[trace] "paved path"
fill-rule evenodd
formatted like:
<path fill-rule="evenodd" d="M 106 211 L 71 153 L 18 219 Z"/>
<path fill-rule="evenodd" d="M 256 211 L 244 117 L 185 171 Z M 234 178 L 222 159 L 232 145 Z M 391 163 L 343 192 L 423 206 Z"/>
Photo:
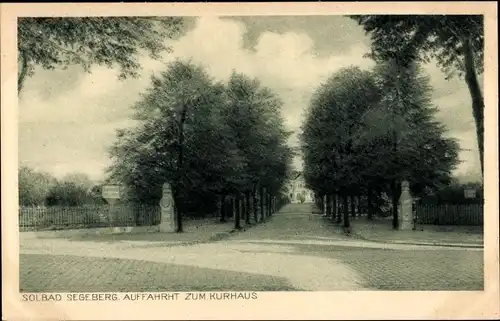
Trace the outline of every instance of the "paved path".
<path fill-rule="evenodd" d="M 320 215 L 312 214 L 311 204 L 287 205 L 269 221 L 219 242 L 184 246 L 172 246 L 168 243 L 140 241 L 90 239 L 75 241 L 64 239 L 21 239 L 21 289 L 27 291 L 112 291 L 199 290 L 320 290 L 324 291 L 343 290 L 390 289 L 417 290 L 448 289 L 482 289 L 482 249 L 459 249 L 391 244 L 381 244 L 356 240 L 334 232 Z"/>

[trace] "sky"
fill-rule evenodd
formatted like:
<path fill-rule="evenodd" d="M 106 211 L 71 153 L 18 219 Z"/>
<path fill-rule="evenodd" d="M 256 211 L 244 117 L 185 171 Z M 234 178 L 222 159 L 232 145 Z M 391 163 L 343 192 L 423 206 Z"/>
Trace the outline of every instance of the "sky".
<path fill-rule="evenodd" d="M 176 58 L 189 59 L 204 66 L 209 74 L 218 80 L 227 80 L 233 69 L 257 78 L 281 97 L 284 103 L 283 114 L 288 128 L 298 133 L 303 119 L 303 114 L 316 87 L 339 69 L 353 65 L 366 69 L 373 68 L 373 61 L 362 57 L 370 49 L 370 39 L 356 23 L 348 18 L 338 16 L 254 17 L 202 17 L 189 20 L 185 34 L 169 42 L 173 49 L 173 53 L 164 55 L 163 61 L 154 61 L 146 57 L 141 59 L 143 67 L 140 78 L 117 81 L 117 70 L 94 66 L 91 73 L 85 73 L 78 65 L 63 69 L 49 70 L 37 69 L 35 75 L 26 80 L 19 102 L 19 163 L 49 173 L 59 178 L 67 174 L 77 172 L 86 173 L 93 180 L 103 180 L 105 167 L 109 165 L 108 148 L 114 141 L 117 129 L 133 126 L 131 106 L 148 86 L 151 74 L 162 70 L 165 63 Z M 479 178 L 480 170 L 474 122 L 472 115 L 470 95 L 464 80 L 453 78 L 448 81 L 434 62 L 424 65 L 424 70 L 429 74 L 433 90 L 433 101 L 439 109 L 437 117 L 448 128 L 447 135 L 458 139 L 461 149 L 460 156 L 461 162 L 455 173 L 466 181 Z M 299 157 L 294 162 L 294 166 L 300 170 L 301 162 Z M 289 142 L 293 145 L 298 145 L 296 134 Z"/>

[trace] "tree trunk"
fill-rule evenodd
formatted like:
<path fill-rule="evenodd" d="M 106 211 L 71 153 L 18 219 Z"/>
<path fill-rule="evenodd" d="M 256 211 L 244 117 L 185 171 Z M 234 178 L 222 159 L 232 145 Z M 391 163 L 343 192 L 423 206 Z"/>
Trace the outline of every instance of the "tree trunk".
<path fill-rule="evenodd" d="M 338 195 L 334 194 L 330 197 L 332 197 L 332 209 L 331 218 L 332 220 L 336 218 L 337 214 L 337 196 Z"/>
<path fill-rule="evenodd" d="M 337 207 L 337 212 L 336 223 L 339 224 L 342 222 L 343 211 L 342 202 L 342 196 L 339 194 L 337 194 L 337 200 L 338 198 Z"/>
<path fill-rule="evenodd" d="M 265 215 L 264 200 L 264 191 L 263 187 L 261 187 L 259 188 L 260 196 L 260 205 L 261 217 L 261 221 L 262 223 L 265 219 Z"/>
<path fill-rule="evenodd" d="M 368 220 L 372 220 L 373 218 L 373 206 L 372 202 L 373 192 L 371 188 L 368 188 L 367 193 L 367 216 Z"/>
<path fill-rule="evenodd" d="M 174 199 L 175 204 L 176 222 L 176 232 L 181 233 L 183 232 L 182 219 L 182 210 L 179 205 L 179 197 L 180 193 L 179 188 L 183 189 L 184 175 L 183 169 L 184 151 L 184 124 L 186 120 L 187 114 L 187 107 L 184 107 L 182 111 L 181 118 L 179 124 L 179 149 L 177 167 L 177 181 L 178 185 L 175 192 L 176 196 Z"/>
<path fill-rule="evenodd" d="M 257 191 L 256 190 L 256 186 L 254 185 L 252 192 L 252 206 L 254 217 L 255 222 L 256 224 L 259 222 L 258 217 L 258 211 L 257 194 L 256 196 Z"/>
<path fill-rule="evenodd" d="M 482 93 L 478 82 L 474 64 L 472 49 L 470 43 L 470 39 L 467 37 L 463 37 L 463 47 L 465 71 L 465 78 L 472 100 L 472 104 L 473 116 L 475 121 L 480 160 L 481 170 L 482 175 L 484 175 L 484 106 L 484 102 Z"/>
<path fill-rule="evenodd" d="M 243 193 L 240 200 L 240 207 L 241 211 L 240 216 L 241 214 L 240 219 L 246 223 L 247 206 L 246 201 L 245 193 Z"/>
<path fill-rule="evenodd" d="M 238 195 L 236 195 L 235 200 L 235 223 L 234 228 L 238 230 L 241 229 L 240 214 L 240 206 L 241 208 L 240 200 L 240 196 Z"/>
<path fill-rule="evenodd" d="M 326 211 L 325 215 L 328 217 L 330 217 L 332 212 L 331 206 L 332 204 L 331 200 L 332 196 L 333 195 L 329 194 L 326 197 Z"/>
<path fill-rule="evenodd" d="M 393 219 L 392 221 L 393 229 L 398 229 L 399 225 L 398 210 L 398 201 L 399 199 L 397 193 L 397 182 L 394 178 L 391 183 L 392 205 L 392 213 Z"/>
<path fill-rule="evenodd" d="M 348 196 L 344 195 L 343 198 L 343 224 L 345 232 L 348 232 L 348 230 L 350 227 L 349 215 L 348 200 Z"/>
<path fill-rule="evenodd" d="M 234 202 L 233 197 L 229 197 L 228 212 L 226 214 L 229 218 L 233 218 L 234 216 Z"/>
<path fill-rule="evenodd" d="M 247 225 L 251 224 L 250 219 L 250 192 L 248 191 L 246 192 L 245 192 L 246 210 L 245 218 L 245 222 Z"/>
<path fill-rule="evenodd" d="M 20 60 L 19 65 L 21 69 L 19 70 L 18 79 L 18 95 L 21 91 L 28 71 L 28 61 L 25 50 L 21 50 L 19 53 L 19 58 Z"/>
<path fill-rule="evenodd" d="M 183 232 L 182 221 L 182 214 L 181 202 L 179 196 L 179 192 L 178 187 L 172 187 L 172 194 L 174 203 L 173 206 L 175 222 L 176 226 L 175 231 L 177 233 L 181 233 Z"/>
<path fill-rule="evenodd" d="M 221 199 L 220 216 L 220 222 L 226 222 L 226 195 L 221 195 Z"/>
<path fill-rule="evenodd" d="M 269 218 L 272 214 L 272 210 L 271 199 L 271 194 L 269 192 L 265 195 L 267 196 L 266 203 L 267 207 L 267 211 L 266 211 Z"/>
<path fill-rule="evenodd" d="M 355 197 L 356 196 L 352 195 L 350 197 L 351 216 L 354 217 L 356 217 L 355 204 Z"/>

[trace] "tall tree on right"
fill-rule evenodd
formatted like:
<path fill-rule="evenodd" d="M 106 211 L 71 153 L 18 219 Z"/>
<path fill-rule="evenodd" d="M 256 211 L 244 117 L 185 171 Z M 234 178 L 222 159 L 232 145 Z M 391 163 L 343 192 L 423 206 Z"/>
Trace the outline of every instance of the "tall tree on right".
<path fill-rule="evenodd" d="M 451 173 L 456 167 L 458 160 L 458 145 L 455 140 L 446 137 L 446 128 L 436 120 L 437 107 L 432 104 L 430 81 L 429 77 L 423 73 L 421 68 L 417 63 L 411 62 L 403 65 L 396 61 L 392 60 L 377 65 L 374 71 L 382 96 L 379 103 L 365 113 L 362 118 L 362 125 L 355 136 L 356 154 L 362 158 L 361 162 L 370 166 L 359 166 L 359 173 L 365 182 L 388 185 L 386 192 L 391 196 L 393 223 L 395 229 L 399 228 L 398 213 L 398 202 L 401 191 L 401 182 L 405 180 L 409 181 L 413 194 L 418 195 L 426 188 L 434 190 L 449 183 L 451 177 Z"/>
<path fill-rule="evenodd" d="M 483 123 L 484 115 L 484 103 L 482 91 L 476 75 L 483 73 L 484 39 L 483 15 L 356 15 L 350 17 L 362 25 L 366 33 L 370 34 L 372 42 L 372 51 L 370 56 L 376 60 L 389 60 L 396 56 L 403 57 L 408 51 L 416 54 L 412 57 L 424 62 L 429 62 L 431 58 L 435 58 L 442 70 L 450 77 L 456 74 L 464 77 L 469 89 L 472 100 L 473 116 L 475 120 L 481 167 L 481 171 L 484 175 L 484 138 L 484 127 Z"/>

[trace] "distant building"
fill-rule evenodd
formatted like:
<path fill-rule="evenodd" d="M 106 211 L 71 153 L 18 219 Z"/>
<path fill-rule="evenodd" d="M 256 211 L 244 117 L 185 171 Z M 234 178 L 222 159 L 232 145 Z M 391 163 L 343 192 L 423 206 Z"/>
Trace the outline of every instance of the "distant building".
<path fill-rule="evenodd" d="M 302 173 L 297 173 L 292 179 L 289 190 L 289 197 L 292 203 L 301 203 L 301 199 L 303 198 L 305 203 L 312 203 L 314 199 L 314 195 L 312 191 L 307 188 L 306 187 L 304 179 Z"/>

